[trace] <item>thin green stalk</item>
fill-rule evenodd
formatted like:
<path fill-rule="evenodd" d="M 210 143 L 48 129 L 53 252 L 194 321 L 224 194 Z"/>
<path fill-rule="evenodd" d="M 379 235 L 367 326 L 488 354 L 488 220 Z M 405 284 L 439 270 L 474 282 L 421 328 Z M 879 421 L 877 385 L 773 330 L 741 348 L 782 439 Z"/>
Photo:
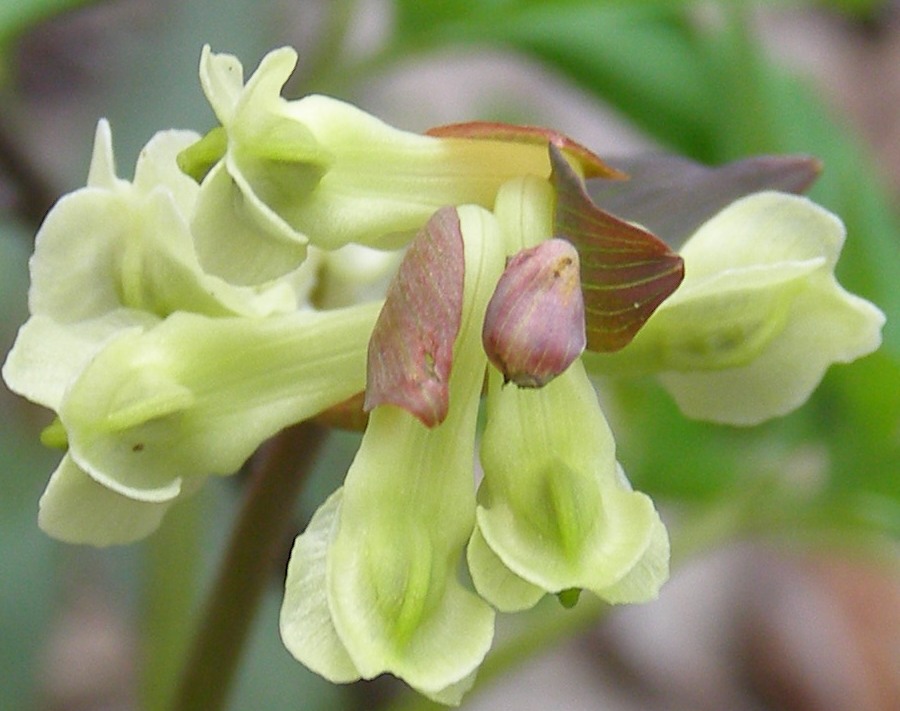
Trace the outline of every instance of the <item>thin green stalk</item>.
<path fill-rule="evenodd" d="M 201 493 L 177 504 L 168 512 L 164 526 L 145 543 L 143 569 L 142 659 L 139 684 L 140 706 L 145 711 L 163 711 L 168 708 L 171 696 L 181 668 L 190 638 L 191 622 L 198 591 L 196 571 L 200 564 L 202 549 L 201 525 L 206 501 Z"/>
<path fill-rule="evenodd" d="M 225 706 L 254 617 L 275 567 L 284 563 L 277 559 L 294 510 L 295 501 L 324 441 L 325 429 L 312 423 L 301 423 L 285 430 L 269 443 L 255 468 L 216 580 L 210 592 L 206 609 L 195 637 L 171 708 L 175 711 L 218 711 Z"/>

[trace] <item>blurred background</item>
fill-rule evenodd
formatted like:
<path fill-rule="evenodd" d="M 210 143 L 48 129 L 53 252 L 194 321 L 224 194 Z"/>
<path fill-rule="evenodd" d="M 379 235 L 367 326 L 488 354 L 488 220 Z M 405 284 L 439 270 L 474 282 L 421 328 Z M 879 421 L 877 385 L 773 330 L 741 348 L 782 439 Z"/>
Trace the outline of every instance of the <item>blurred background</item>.
<path fill-rule="evenodd" d="M 669 525 L 690 542 L 659 602 L 613 613 L 568 641 L 547 648 L 462 703 L 465 710 L 583 709 L 673 711 L 896 711 L 900 706 L 900 140 L 900 2 L 869 0 L 770 2 L 459 0 L 156 0 L 4 0 L 0 8 L 0 346 L 4 355 L 27 316 L 27 262 L 40 221 L 57 197 L 84 184 L 96 121 L 106 116 L 111 122 L 120 175 L 130 176 L 139 149 L 156 130 L 173 127 L 205 131 L 214 124 L 196 78 L 201 45 L 239 56 L 248 74 L 267 50 L 286 43 L 298 48 L 301 63 L 285 94 L 292 98 L 314 91 L 345 97 L 400 128 L 419 131 L 433 125 L 479 118 L 554 126 L 611 159 L 650 151 L 675 153 L 712 167 L 756 154 L 808 153 L 822 160 L 825 170 L 810 195 L 845 219 L 849 236 L 838 272 L 843 285 L 878 304 L 889 316 L 881 351 L 851 366 L 834 366 L 809 404 L 793 415 L 748 431 L 687 422 L 652 382 L 607 383 L 602 388 L 624 465 L 635 485 L 655 496 Z M 0 387 L 0 709 L 135 710 L 153 633 L 146 610 L 167 604 L 145 574 L 161 536 L 176 536 L 200 561 L 194 594 L 200 598 L 221 550 L 240 492 L 239 479 L 207 487 L 197 503 L 205 524 L 194 528 L 177 520 L 145 544 L 105 551 L 58 544 L 37 530 L 37 500 L 59 456 L 37 442 L 51 416 Z M 232 709 L 391 709 L 394 687 L 387 681 L 336 688 L 307 673 L 282 649 L 276 628 L 281 570 L 276 573 L 241 672 Z M 353 434 L 335 433 L 297 510 L 297 529 L 345 473 L 357 440 Z"/>

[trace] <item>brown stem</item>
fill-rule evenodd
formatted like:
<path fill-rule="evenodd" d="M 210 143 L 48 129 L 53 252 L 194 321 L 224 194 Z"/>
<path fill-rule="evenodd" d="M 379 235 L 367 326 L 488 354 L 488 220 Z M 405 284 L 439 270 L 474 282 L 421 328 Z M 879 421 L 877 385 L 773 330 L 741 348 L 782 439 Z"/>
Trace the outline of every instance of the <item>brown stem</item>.
<path fill-rule="evenodd" d="M 217 711 L 224 708 L 252 622 L 274 567 L 283 563 L 278 556 L 292 516 L 296 499 L 325 438 L 325 429 L 312 423 L 301 423 L 283 431 L 268 444 L 252 474 L 251 481 L 217 577 L 209 596 L 207 608 L 190 650 L 172 706 L 173 711 Z"/>

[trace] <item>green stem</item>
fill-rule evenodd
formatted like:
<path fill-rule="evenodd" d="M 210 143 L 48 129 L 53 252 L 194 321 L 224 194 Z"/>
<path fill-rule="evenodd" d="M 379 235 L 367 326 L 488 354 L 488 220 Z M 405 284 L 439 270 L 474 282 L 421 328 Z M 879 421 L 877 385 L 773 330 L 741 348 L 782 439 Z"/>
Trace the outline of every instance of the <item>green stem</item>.
<path fill-rule="evenodd" d="M 190 651 L 172 707 L 173 711 L 218 711 L 224 707 L 256 612 L 275 567 L 284 563 L 278 559 L 294 509 L 295 501 L 324 439 L 325 429 L 311 423 L 301 423 L 285 430 L 268 445 L 255 469 L 217 578 L 209 595 L 208 605 Z"/>
<path fill-rule="evenodd" d="M 168 708 L 187 648 L 197 593 L 196 574 L 202 554 L 201 527 L 205 504 L 202 492 L 176 505 L 167 513 L 165 525 L 145 543 L 142 630 L 140 707 L 146 711 L 163 711 Z"/>

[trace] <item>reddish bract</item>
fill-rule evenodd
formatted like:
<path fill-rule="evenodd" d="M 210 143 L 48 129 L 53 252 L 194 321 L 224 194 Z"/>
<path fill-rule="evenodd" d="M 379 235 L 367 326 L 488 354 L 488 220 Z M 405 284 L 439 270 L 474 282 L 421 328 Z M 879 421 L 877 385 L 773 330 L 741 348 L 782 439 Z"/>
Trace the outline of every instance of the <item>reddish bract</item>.
<path fill-rule="evenodd" d="M 393 404 L 408 411 L 430 428 L 438 424 L 446 417 L 449 404 L 449 383 L 454 343 L 460 327 L 464 284 L 464 254 L 459 219 L 455 208 L 445 206 L 434 214 L 414 239 L 388 291 L 386 300 L 369 343 L 367 369 L 367 388 L 364 408 L 367 412 L 380 405 Z"/>

